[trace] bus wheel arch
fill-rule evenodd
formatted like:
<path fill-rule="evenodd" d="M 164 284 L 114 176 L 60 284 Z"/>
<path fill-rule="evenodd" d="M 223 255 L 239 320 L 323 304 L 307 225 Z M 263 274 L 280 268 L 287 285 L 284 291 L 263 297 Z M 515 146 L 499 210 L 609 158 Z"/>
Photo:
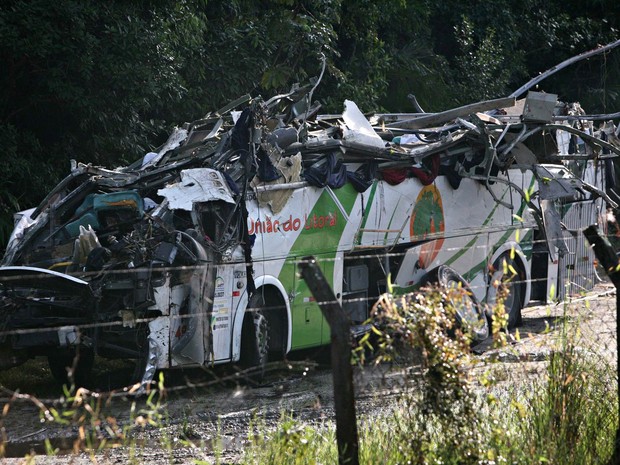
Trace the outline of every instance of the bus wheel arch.
<path fill-rule="evenodd" d="M 269 343 L 270 358 L 274 360 L 280 358 L 291 349 L 291 335 L 292 329 L 290 305 L 284 286 L 274 276 L 261 276 L 255 279 L 256 289 L 249 299 L 247 292 L 242 298 L 238 305 L 233 322 L 232 347 L 231 361 L 241 361 L 241 349 L 244 326 L 248 312 L 253 307 L 258 307 L 265 318 L 270 328 Z M 245 326 L 246 331 L 249 326 Z"/>
<path fill-rule="evenodd" d="M 269 356 L 270 360 L 281 360 L 288 351 L 290 334 L 289 333 L 289 316 L 285 299 L 277 287 L 270 285 L 264 285 L 255 292 L 255 296 L 260 295 L 263 306 L 262 312 L 267 321 L 269 329 Z"/>

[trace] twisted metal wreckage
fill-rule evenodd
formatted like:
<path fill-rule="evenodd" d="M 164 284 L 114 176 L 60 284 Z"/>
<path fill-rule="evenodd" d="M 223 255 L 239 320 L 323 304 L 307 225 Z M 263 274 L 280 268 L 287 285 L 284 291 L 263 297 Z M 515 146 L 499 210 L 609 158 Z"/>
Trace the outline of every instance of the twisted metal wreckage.
<path fill-rule="evenodd" d="M 273 351 L 283 353 L 305 344 L 290 341 L 298 335 L 291 309 L 296 291 L 273 281 L 273 275 L 252 269 L 264 260 L 265 236 L 278 231 L 281 243 L 290 234 L 315 231 L 315 247 L 338 225 L 341 235 L 334 242 L 350 244 L 349 251 L 370 251 L 379 263 L 382 253 L 411 250 L 437 236 L 438 227 L 418 237 L 411 222 L 411 236 L 400 226 L 378 230 L 356 224 L 350 240 L 341 239 L 356 207 L 345 208 L 340 190 L 362 203 L 360 218 L 367 218 L 372 205 L 364 202 L 364 195 L 379 186 L 432 185 L 441 177 L 458 196 L 469 195 L 461 183 L 494 198 L 494 208 L 505 208 L 511 215 L 531 215 L 536 236 L 547 239 L 550 262 L 567 252 L 555 199 L 600 198 L 615 205 L 604 191 L 600 168 L 608 167 L 607 188 L 614 186 L 612 159 L 620 154 L 619 132 L 608 115 L 587 116 L 578 104 L 561 104 L 552 94 L 530 93 L 525 101 L 509 98 L 483 102 L 436 114 L 376 114 L 366 118 L 353 102 L 347 101 L 342 115 L 318 115 L 319 105 L 311 102 L 313 87 L 295 87 L 289 93 L 266 100 L 245 96 L 202 118 L 176 129 L 164 145 L 128 166 L 111 170 L 78 163 L 37 208 L 21 213 L 0 268 L 1 369 L 19 365 L 35 355 L 47 355 L 54 377 L 65 380 L 69 366 L 77 382 L 85 382 L 95 354 L 106 357 L 137 359 L 136 380 L 146 384 L 158 368 L 235 361 L 248 365 L 262 364 Z M 407 259 L 375 268 L 358 261 L 348 272 L 341 292 L 357 290 L 350 282 L 385 279 L 387 273 L 404 269 Z M 337 205 L 327 213 L 292 205 L 300 196 L 320 192 Z M 349 307 L 355 323 L 365 321 L 370 305 Z M 594 167 L 592 178 L 572 176 L 569 167 Z M 506 176 L 509 170 L 529 174 L 537 185 Z M 500 195 L 499 186 L 508 187 L 519 201 Z M 286 308 L 285 313 L 270 313 L 274 303 Z M 524 262 L 523 273 L 532 278 L 533 270 Z M 370 301 L 378 294 L 369 291 L 362 295 Z M 423 257 L 418 253 L 414 268 L 420 268 Z M 253 307 L 266 307 L 263 312 L 245 312 Z M 527 208 L 517 211 L 514 205 L 523 203 Z M 286 287 L 280 300 L 273 296 Z M 419 279 L 408 278 L 403 287 Z M 521 290 L 520 304 L 527 303 Z M 292 259 L 286 253 L 279 262 Z"/>

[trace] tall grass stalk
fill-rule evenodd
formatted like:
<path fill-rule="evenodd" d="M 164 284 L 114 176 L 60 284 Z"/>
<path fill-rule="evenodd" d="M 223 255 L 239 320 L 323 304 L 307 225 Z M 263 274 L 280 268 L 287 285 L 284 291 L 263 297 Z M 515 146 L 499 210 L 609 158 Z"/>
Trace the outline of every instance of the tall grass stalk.
<path fill-rule="evenodd" d="M 531 451 L 553 463 L 568 463 L 591 464 L 606 463 L 612 453 L 618 419 L 617 414 L 617 378 L 614 368 L 589 352 L 579 347 L 576 343 L 580 336 L 577 328 L 566 322 L 562 328 L 557 350 L 552 353 L 545 378 L 534 383 L 533 388 L 523 402 L 528 413 L 518 425 L 524 445 L 528 445 Z"/>
<path fill-rule="evenodd" d="M 579 347 L 586 339 L 581 337 L 577 324 L 565 316 L 543 375 L 530 375 L 518 365 L 502 366 L 492 363 L 481 368 L 482 360 L 471 353 L 469 339 L 454 323 L 454 310 L 445 302 L 460 301 L 437 291 L 424 295 L 381 298 L 376 317 L 381 324 L 376 332 L 381 334 L 376 362 L 393 361 L 407 353 L 416 357 L 420 369 L 404 371 L 400 396 L 375 399 L 383 407 L 358 418 L 360 464 L 463 465 L 525 464 L 587 465 L 606 464 L 612 455 L 618 419 L 617 378 L 614 368 L 602 358 Z M 66 391 L 63 408 L 47 408 L 41 403 L 42 419 L 62 425 L 74 425 L 79 431 L 76 449 L 89 451 L 93 463 L 106 446 L 126 445 L 127 461 L 138 464 L 149 462 L 144 453 L 154 445 L 140 440 L 145 429 L 161 430 L 158 448 L 168 453 L 167 459 L 174 462 L 177 443 L 169 433 L 169 419 L 165 404 L 164 378 L 160 376 L 157 388 L 152 390 L 141 408 L 133 401 L 128 421 L 118 422 L 105 413 L 104 403 L 97 397 L 87 397 L 83 391 Z M 275 429 L 257 419 L 249 428 L 247 445 L 240 460 L 244 465 L 302 465 L 338 463 L 334 423 L 304 423 L 285 413 Z M 211 458 L 191 439 L 195 436 L 188 420 L 180 426 L 182 440 L 179 445 L 194 448 L 196 463 L 207 463 Z M 505 316 L 500 302 L 492 325 L 496 345 L 505 343 Z M 222 452 L 216 439 L 215 461 L 220 464 Z M 512 370 L 510 378 L 499 376 L 500 370 Z M 48 455 L 57 453 L 48 440 Z"/>
<path fill-rule="evenodd" d="M 611 456 L 618 420 L 615 369 L 578 347 L 579 334 L 576 326 L 565 318 L 544 375 L 513 384 L 493 382 L 493 365 L 489 366 L 486 374 L 473 376 L 472 363 L 480 363 L 470 354 L 467 337 L 452 326 L 453 310 L 442 304 L 449 300 L 437 293 L 426 296 L 408 296 L 396 299 L 386 297 L 379 308 L 383 323 L 383 358 L 394 358 L 399 351 L 411 351 L 411 345 L 421 350 L 422 375 L 410 383 L 400 397 L 388 403 L 380 399 L 387 407 L 379 414 L 359 418 L 360 464 L 466 464 L 605 464 Z M 242 463 L 296 465 L 337 463 L 334 427 L 331 423 L 312 426 L 286 417 L 275 431 L 257 429 L 250 438 Z M 501 334 L 495 334 L 495 341 L 505 340 Z M 505 325 L 494 324 L 495 333 Z M 502 321 L 501 307 L 496 315 Z"/>

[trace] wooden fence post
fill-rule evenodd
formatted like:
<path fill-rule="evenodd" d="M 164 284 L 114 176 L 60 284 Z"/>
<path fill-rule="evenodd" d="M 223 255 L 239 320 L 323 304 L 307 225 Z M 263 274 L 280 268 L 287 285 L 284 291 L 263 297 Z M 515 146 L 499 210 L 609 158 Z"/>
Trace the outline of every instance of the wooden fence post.
<path fill-rule="evenodd" d="M 616 288 L 616 333 L 617 355 L 618 398 L 618 418 L 620 422 L 620 261 L 614 248 L 606 237 L 601 234 L 597 225 L 592 225 L 584 230 L 584 234 L 588 242 L 592 246 L 597 259 Z M 613 456 L 608 463 L 611 465 L 620 465 L 620 423 L 616 431 L 616 436 Z"/>
<path fill-rule="evenodd" d="M 358 443 L 351 358 L 351 345 L 350 320 L 340 305 L 328 283 L 325 279 L 314 257 L 306 257 L 298 265 L 302 276 L 319 306 L 330 327 L 331 333 L 331 353 L 335 411 L 336 417 L 336 433 L 339 461 L 339 465 L 359 465 Z"/>

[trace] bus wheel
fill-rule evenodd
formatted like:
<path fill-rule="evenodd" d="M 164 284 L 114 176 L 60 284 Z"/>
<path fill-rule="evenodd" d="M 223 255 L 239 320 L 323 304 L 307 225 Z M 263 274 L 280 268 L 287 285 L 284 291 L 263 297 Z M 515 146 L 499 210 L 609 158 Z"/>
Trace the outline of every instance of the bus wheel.
<path fill-rule="evenodd" d="M 454 308 L 457 325 L 465 331 L 471 336 L 472 342 L 479 342 L 485 340 L 489 335 L 489 330 L 488 321 L 484 312 L 478 300 L 473 293 L 466 280 L 453 269 L 445 265 L 441 265 L 428 273 L 424 283 L 436 283 L 449 292 L 447 294 L 445 303 L 451 304 Z"/>
<path fill-rule="evenodd" d="M 154 376 L 155 367 L 150 359 L 149 331 L 148 326 L 144 325 L 139 327 L 136 333 L 136 344 L 138 351 L 138 356 L 136 357 L 133 371 L 129 380 L 129 385 L 132 386 L 138 383 L 146 382 L 143 387 L 146 388 L 147 384 L 151 382 Z M 148 367 L 151 376 L 145 380 L 145 375 Z M 151 366 L 148 365 L 151 361 Z"/>
<path fill-rule="evenodd" d="M 90 349 L 81 347 L 77 350 L 73 348 L 56 348 L 47 356 L 50 369 L 53 378 L 59 383 L 68 385 L 73 384 L 77 387 L 83 387 L 89 380 L 94 362 L 94 352 Z M 68 375 L 72 369 L 72 375 Z"/>
<path fill-rule="evenodd" d="M 493 281 L 499 280 L 502 286 L 504 286 L 507 292 L 504 302 L 505 311 L 508 316 L 508 329 L 511 329 L 522 324 L 522 312 L 524 292 L 523 285 L 523 280 L 524 274 L 521 267 L 515 260 L 510 258 L 510 254 L 504 253 L 494 262 L 494 272 L 492 277 Z M 491 285 L 495 285 L 492 281 Z"/>
<path fill-rule="evenodd" d="M 266 364 L 268 360 L 269 342 L 269 331 L 268 322 L 264 315 L 262 310 L 265 306 L 265 301 L 263 293 L 258 291 L 251 299 L 248 305 L 248 310 L 245 315 L 242 329 L 240 363 L 242 367 L 250 370 L 249 377 L 255 381 L 261 381 L 264 376 Z"/>

